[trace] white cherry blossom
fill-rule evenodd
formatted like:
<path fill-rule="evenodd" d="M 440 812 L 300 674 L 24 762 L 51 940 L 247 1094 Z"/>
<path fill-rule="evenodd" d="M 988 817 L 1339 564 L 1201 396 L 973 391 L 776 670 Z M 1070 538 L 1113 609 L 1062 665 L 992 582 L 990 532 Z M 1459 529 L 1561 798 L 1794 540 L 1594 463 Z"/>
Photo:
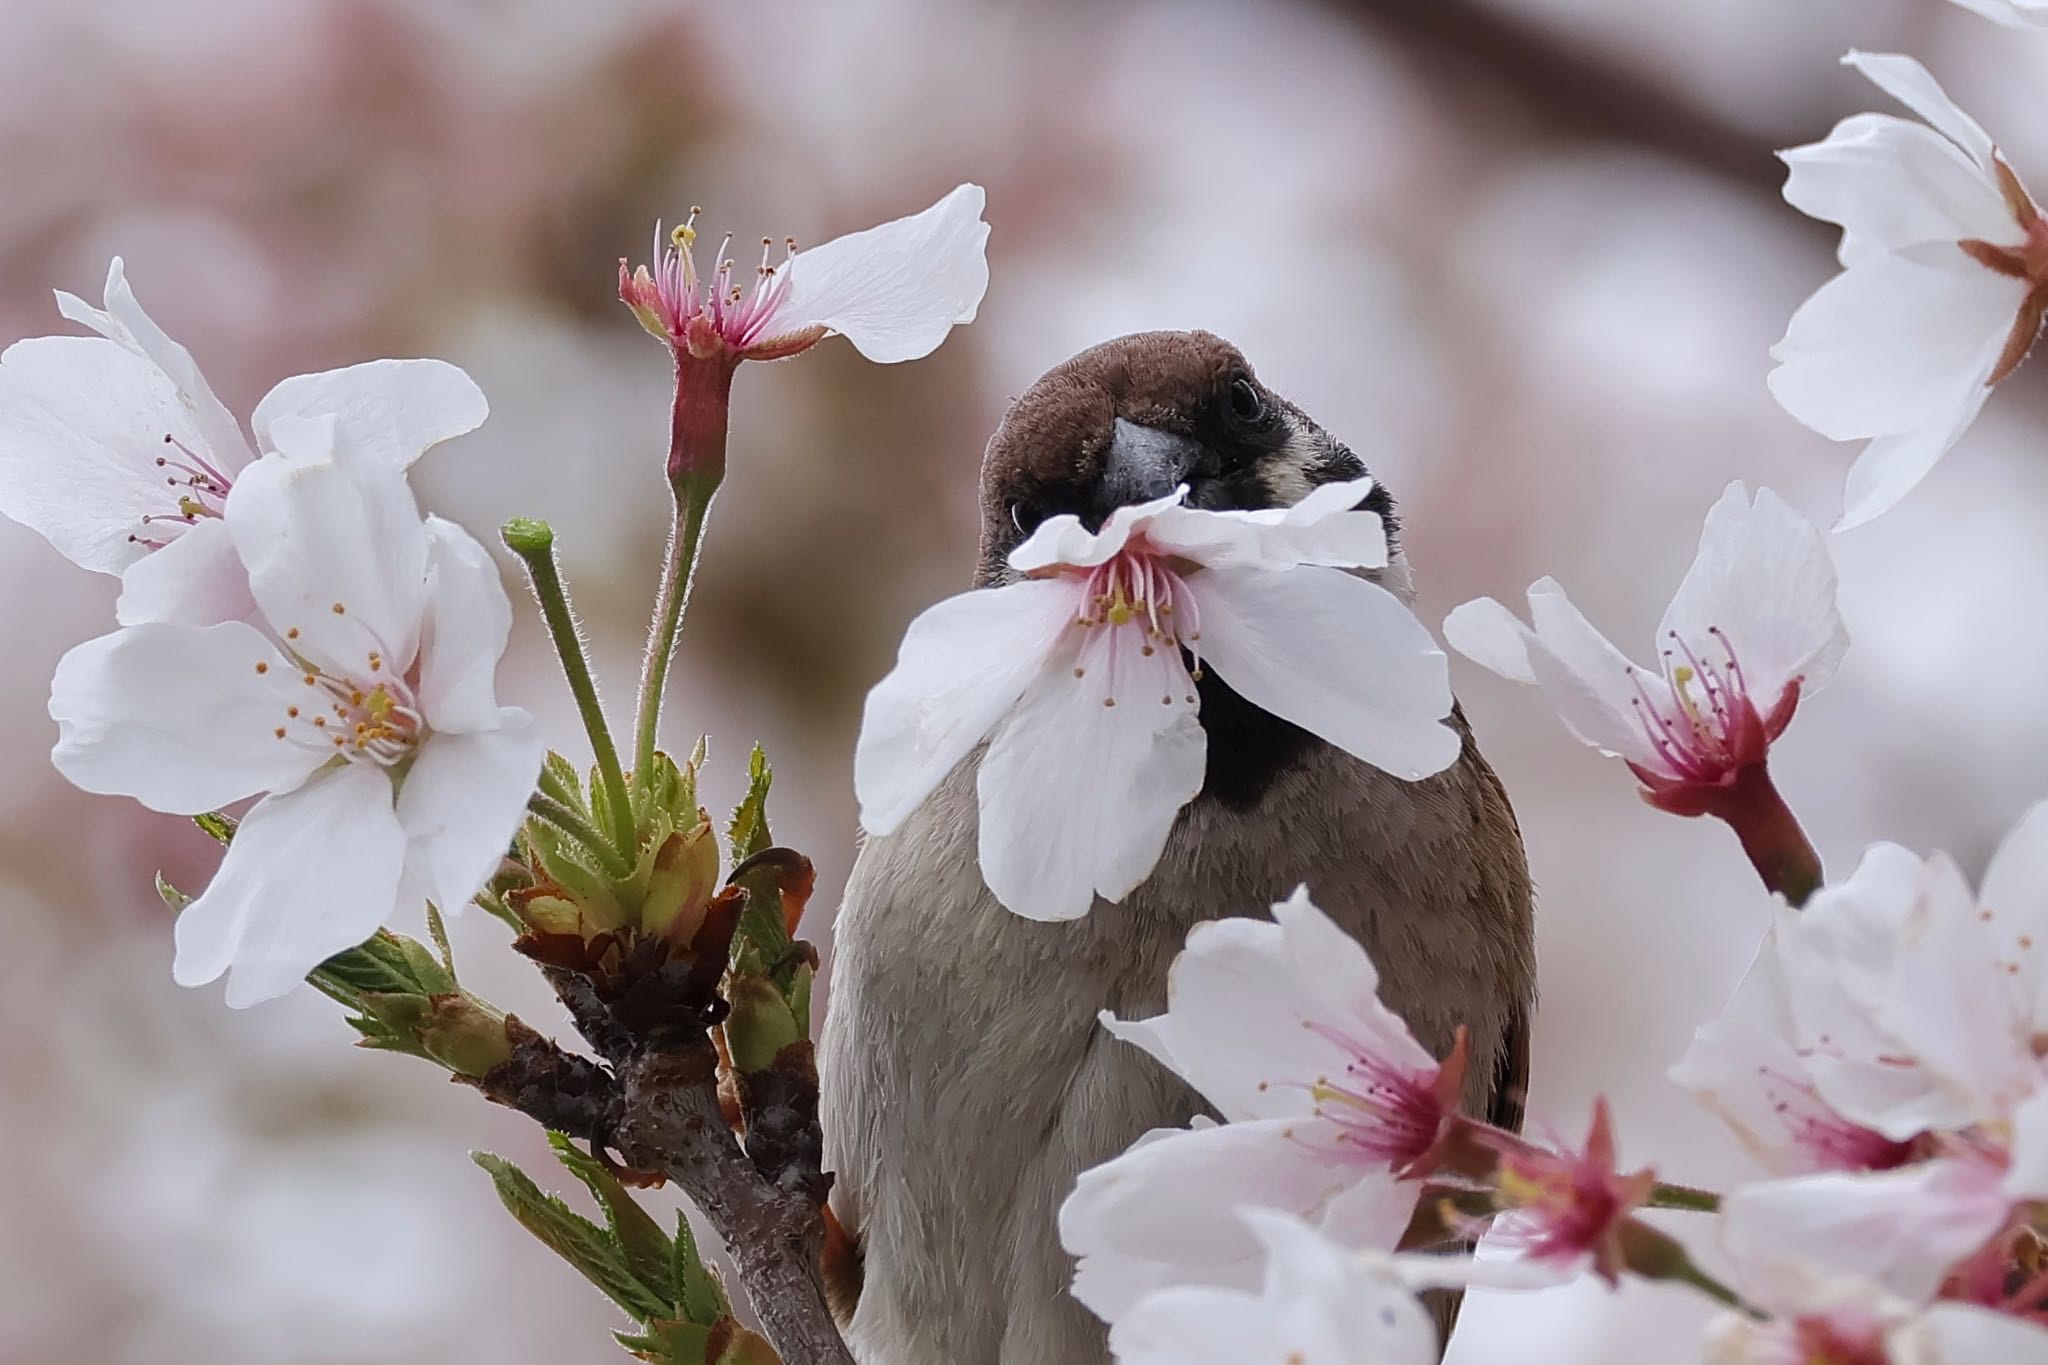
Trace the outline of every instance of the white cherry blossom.
<path fill-rule="evenodd" d="M 1033 919 L 1069 919 L 1086 913 L 1097 897 L 1118 902 L 1151 874 L 1178 813 L 1202 788 L 1207 754 L 1195 678 L 1207 668 L 1253 704 L 1396 776 L 1417 780 L 1453 762 L 1461 742 L 1444 721 L 1452 704 L 1444 656 L 1406 606 L 1390 591 L 1348 570 L 1385 567 L 1388 549 L 1378 514 L 1356 509 L 1373 484 L 1361 479 L 1319 488 L 1291 509 L 1209 512 L 1183 506 L 1185 492 L 1114 511 L 1097 533 L 1069 514 L 1047 519 L 1009 558 L 1024 580 L 966 593 L 935 605 L 910 624 L 893 672 L 871 691 L 854 759 L 864 827 L 876 835 L 894 831 L 957 765 L 986 741 L 978 775 L 981 874 L 1003 906 Z"/>
<path fill-rule="evenodd" d="M 384 360 L 283 380 L 258 404 L 252 416 L 253 442 L 211 389 L 188 350 L 165 334 L 140 306 L 117 256 L 110 265 L 102 309 L 61 291 L 56 298 L 63 315 L 100 335 L 35 337 L 13 343 L 0 358 L 0 513 L 33 529 L 78 566 L 124 579 L 117 615 L 123 624 L 169 620 L 198 624 L 241 618 L 251 610 L 246 577 L 221 518 L 233 485 L 251 459 L 273 447 L 271 428 L 279 420 L 331 414 L 357 450 L 403 468 L 437 442 L 474 429 L 487 415 L 483 395 L 460 369 L 437 360 Z"/>
<path fill-rule="evenodd" d="M 1698 553 L 1656 632 L 1652 668 L 1633 663 L 1583 617 L 1554 579 L 1543 578 L 1528 589 L 1530 626 L 1490 597 L 1454 609 L 1443 625 L 1448 644 L 1510 680 L 1538 685 L 1577 738 L 1627 762 L 1654 803 L 1689 815 L 1707 808 L 1747 770 L 1765 764 L 1769 746 L 1788 726 L 1799 700 L 1829 682 L 1849 642 L 1836 607 L 1836 575 L 1820 533 L 1766 488 L 1751 497 L 1740 482 L 1730 484 L 1706 518 Z"/>
<path fill-rule="evenodd" d="M 2048 1329 L 2006 1313 L 1967 1303 L 1943 1302 L 1929 1306 L 1900 1296 L 1862 1278 L 1779 1261 L 1765 1274 L 1750 1273 L 1744 1277 L 1753 1303 L 1767 1311 L 1762 1318 L 1730 1312 L 1708 1327 L 1704 1357 L 1706 1365 L 1962 1365 L 2048 1365 Z"/>
<path fill-rule="evenodd" d="M 84 790 L 131 796 L 155 810 L 197 815 L 257 794 L 209 887 L 178 916 L 175 978 L 196 986 L 231 971 L 227 1001 L 237 1007 L 283 994 L 323 959 L 360 941 L 399 912 L 429 900 L 452 912 L 466 904 L 500 862 L 531 792 L 542 749 L 525 712 L 496 704 L 493 678 L 510 629 L 510 606 L 488 554 L 456 525 L 419 515 L 402 471 L 379 451 L 360 449 L 337 417 L 275 417 L 269 425 L 278 452 L 245 466 L 224 501 L 222 521 L 247 569 L 259 624 L 238 620 L 203 626 L 162 622 L 133 625 L 76 647 L 58 664 L 49 707 L 60 728 L 54 764 Z"/>
<path fill-rule="evenodd" d="M 1177 1282 L 1249 1287 L 1257 1282 L 1258 1246 L 1236 1215 L 1240 1207 L 1274 1208 L 1306 1219 L 1345 1247 L 1391 1249 L 1409 1223 L 1421 1186 L 1395 1177 L 1428 1154 L 1457 1105 L 1466 1059 L 1463 1048 L 1440 1064 L 1378 999 L 1378 974 L 1365 950 L 1315 907 L 1304 890 L 1273 909 L 1274 920 L 1229 919 L 1197 925 L 1170 971 L 1167 1013 L 1142 1022 L 1103 1017 L 1109 1031 L 1149 1052 L 1195 1087 L 1226 1121 L 1158 1133 L 1082 1176 L 1059 1216 L 1063 1245 L 1080 1258 L 1074 1294 L 1106 1320 L 1119 1321 L 1137 1293 Z"/>
<path fill-rule="evenodd" d="M 1263 1252 L 1263 1277 L 1256 1292 L 1229 1287 L 1185 1285 L 1160 1290 L 1139 1300 L 1111 1331 L 1111 1352 L 1120 1365 L 1436 1365 L 1440 1353 L 1434 1324 L 1414 1293 L 1431 1282 L 1417 1271 L 1417 1261 L 1348 1251 L 1295 1218 L 1267 1210 L 1245 1209 L 1239 1216 Z"/>
<path fill-rule="evenodd" d="M 988 284 L 984 189 L 965 183 L 920 213 L 850 234 L 799 253 L 790 239 L 783 261 L 772 261 L 773 242 L 766 240 L 751 287 L 736 280 L 727 237 L 708 273 L 699 274 L 694 255 L 697 211 L 664 242 L 658 226 L 650 263 L 633 270 L 620 261 L 620 294 L 649 332 L 697 358 L 773 359 L 796 354 L 833 332 L 844 335 L 869 360 L 888 363 L 918 359 L 937 348 L 954 325 L 972 322 Z"/>
<path fill-rule="evenodd" d="M 1783 153 L 1790 170 L 1784 195 L 1797 209 L 1842 227 L 1841 272 L 1799 308 L 1773 355 L 1780 362 L 1769 378 L 1772 391 L 1793 417 L 1831 439 L 1868 441 L 1849 474 L 1840 528 L 1861 524 L 1894 506 L 1956 442 L 1982 409 L 1992 387 L 2014 370 L 2038 336 L 2048 305 L 2048 222 L 1985 130 L 1952 102 L 1924 67 L 1908 56 L 1851 52 L 1844 60 L 1925 121 L 1920 123 L 1881 113 L 1847 118 L 1824 141 Z"/>

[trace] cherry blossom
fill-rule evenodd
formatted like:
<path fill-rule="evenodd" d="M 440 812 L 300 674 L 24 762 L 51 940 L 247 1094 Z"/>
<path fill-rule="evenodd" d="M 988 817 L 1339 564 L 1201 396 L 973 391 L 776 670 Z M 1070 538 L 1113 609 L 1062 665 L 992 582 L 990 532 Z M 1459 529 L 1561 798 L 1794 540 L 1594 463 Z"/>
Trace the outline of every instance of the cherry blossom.
<path fill-rule="evenodd" d="M 2048 220 L 1986 132 L 1950 100 L 1926 69 L 1908 56 L 1852 52 L 1843 60 L 1925 121 L 1921 124 L 1881 113 L 1845 119 L 1825 141 L 1783 153 L 1790 170 L 1784 196 L 1801 211 L 1844 228 L 1839 255 L 1844 270 L 1800 307 L 1772 355 L 1780 362 L 1769 378 L 1772 392 L 1794 418 L 1833 440 L 1868 440 L 1849 475 L 1840 527 L 1856 526 L 1891 508 L 1921 480 L 1973 422 L 1992 389 L 2021 363 L 2048 315 Z"/>
<path fill-rule="evenodd" d="M 277 452 L 239 470 L 221 518 L 247 571 L 260 625 L 238 620 L 203 626 L 162 622 L 132 625 L 76 647 L 58 664 L 49 706 L 60 731 L 52 760 L 68 779 L 89 792 L 129 795 L 156 811 L 196 815 L 257 794 L 210 886 L 178 916 L 175 976 L 182 985 L 204 984 L 231 970 L 227 1002 L 240 1007 L 284 993 L 327 956 L 358 943 L 403 908 L 429 900 L 452 912 L 466 904 L 500 862 L 531 792 L 542 749 L 524 711 L 496 704 L 493 677 L 510 629 L 510 607 L 488 554 L 456 525 L 419 515 L 402 472 L 381 451 L 360 449 L 338 417 L 274 417 L 268 425 Z"/>
<path fill-rule="evenodd" d="M 1395 1177 L 1425 1161 L 1454 1115 L 1467 1061 L 1462 1044 L 1447 1061 L 1437 1062 L 1378 997 L 1378 974 L 1365 950 L 1298 891 L 1266 920 L 1228 919 L 1198 925 L 1170 971 L 1167 1013 L 1146 1021 L 1103 1020 L 1112 1033 L 1145 1049 L 1196 1088 L 1226 1122 L 1160 1132 L 1082 1177 L 1060 1213 L 1062 1244 L 1080 1258 L 1074 1293 L 1097 1314 L 1117 1322 L 1138 1292 L 1174 1283 L 1254 1284 L 1258 1247 L 1234 1213 L 1241 1205 L 1279 1209 L 1306 1219 L 1346 1247 L 1391 1249 L 1408 1224 L 1422 1186 Z"/>
<path fill-rule="evenodd" d="M 257 405 L 252 418 L 254 444 L 215 395 L 188 350 L 165 334 L 141 308 L 117 256 L 110 265 L 101 309 L 62 291 L 56 296 L 63 315 L 100 335 L 29 337 L 0 354 L 0 513 L 37 531 L 74 564 L 123 578 L 117 618 L 124 624 L 168 620 L 199 624 L 242 618 L 252 610 L 246 577 L 221 518 L 233 486 L 251 460 L 274 447 L 272 427 L 283 420 L 330 414 L 357 450 L 401 469 L 438 442 L 476 428 L 488 411 L 482 394 L 460 369 L 437 360 L 384 360 L 283 380 Z"/>
<path fill-rule="evenodd" d="M 1448 616 L 1443 631 L 1451 646 L 1506 678 L 1539 686 L 1574 736 L 1628 763 L 1652 805 L 1683 815 L 1711 813 L 1734 824 L 1761 869 L 1812 854 L 1767 780 L 1769 747 L 1785 732 L 1800 700 L 1829 682 L 1849 642 L 1836 607 L 1836 575 L 1820 533 L 1766 488 L 1752 499 L 1740 482 L 1730 484 L 1706 518 L 1699 549 L 1656 633 L 1654 669 L 1634 664 L 1588 622 L 1553 579 L 1543 578 L 1528 589 L 1530 626 L 1491 597 L 1465 603 Z"/>
<path fill-rule="evenodd" d="M 1297 1219 L 1268 1210 L 1245 1209 L 1240 1216 L 1264 1253 L 1263 1279 L 1256 1292 L 1217 1286 L 1182 1285 L 1157 1291 L 1139 1300 L 1111 1331 L 1111 1351 L 1120 1365 L 1418 1365 L 1436 1365 L 1440 1351 L 1434 1324 L 1413 1291 L 1429 1285 L 1413 1258 L 1395 1258 L 1348 1251 Z"/>
<path fill-rule="evenodd" d="M 1582 1147 L 1551 1150 L 1523 1142 L 1502 1140 L 1497 1177 L 1497 1201 L 1512 1210 L 1494 1223 L 1486 1241 L 1495 1258 L 1511 1258 L 1539 1270 L 1549 1270 L 1561 1283 L 1590 1268 L 1613 1286 L 1627 1262 L 1622 1237 L 1630 1217 L 1648 1201 L 1657 1183 L 1650 1171 L 1619 1172 L 1610 1112 L 1604 1100 L 1598 1102 L 1587 1137 Z"/>
<path fill-rule="evenodd" d="M 1705 1365 L 1985 1365 L 2048 1365 L 2048 1330 L 2018 1317 L 1969 1304 L 1948 1302 L 1924 1305 L 1896 1295 L 1865 1279 L 1780 1263 L 1766 1276 L 1753 1276 L 1752 1301 L 1768 1310 L 1766 1316 L 1727 1313 L 1709 1326 L 1705 1346 Z"/>
<path fill-rule="evenodd" d="M 1891 1169 L 1914 1159 L 1915 1147 L 1848 1118 L 1822 1097 L 1812 1075 L 1813 1053 L 1801 1046 L 1793 1018 L 1779 946 L 1782 935 L 1797 935 L 1801 926 L 1782 910 L 1783 926 L 1774 928 L 1720 1018 L 1700 1028 L 1686 1056 L 1671 1072 L 1672 1079 L 1728 1124 L 1762 1165 L 1774 1175 Z M 1871 1068 L 1897 1062 L 1887 1054 L 1885 1041 L 1859 1025 L 1851 1014 L 1846 1030 L 1836 1022 L 1829 1035 L 1831 1056 L 1845 1063 L 1852 1055 Z M 1867 860 L 1851 880 L 1870 878 L 1874 866 Z M 1807 984 L 1815 991 L 1829 990 L 1825 977 Z M 1825 926 L 1825 917 L 1815 916 L 1806 925 Z"/>
<path fill-rule="evenodd" d="M 799 253 L 793 239 L 785 240 L 783 259 L 774 260 L 774 242 L 767 238 L 751 286 L 737 279 L 727 237 L 707 272 L 699 272 L 694 252 L 698 210 L 671 233 L 665 246 L 658 226 L 649 264 L 634 269 L 620 260 L 619 293 L 650 333 L 696 359 L 765 360 L 795 355 L 833 332 L 843 334 L 869 359 L 887 364 L 920 358 L 936 348 L 954 325 L 973 321 L 987 286 L 985 193 L 979 185 L 962 184 L 923 212 L 841 237 Z"/>
<path fill-rule="evenodd" d="M 1385 531 L 1377 514 L 1356 509 L 1373 484 L 1361 479 L 1323 486 L 1287 510 L 1207 512 L 1183 506 L 1185 491 L 1113 512 L 1098 533 L 1068 514 L 1046 520 L 1009 558 L 1023 581 L 964 593 L 929 608 L 908 627 L 896 667 L 870 694 L 854 761 L 864 826 L 875 835 L 894 831 L 959 763 L 987 740 L 978 775 L 981 875 L 1004 906 L 1030 918 L 1067 920 L 1124 897 L 1152 872 L 1179 811 L 1202 790 L 1207 753 L 1195 681 L 1209 668 L 1250 702 L 1397 776 L 1413 780 L 1443 770 L 1459 753 L 1444 655 L 1394 593 L 1347 570 L 1387 564 Z"/>

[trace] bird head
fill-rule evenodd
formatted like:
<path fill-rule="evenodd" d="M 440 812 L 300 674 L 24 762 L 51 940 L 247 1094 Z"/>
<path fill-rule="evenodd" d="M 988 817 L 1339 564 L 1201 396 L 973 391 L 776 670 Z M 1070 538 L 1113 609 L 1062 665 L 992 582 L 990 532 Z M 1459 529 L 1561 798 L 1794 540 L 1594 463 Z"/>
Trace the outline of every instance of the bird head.
<path fill-rule="evenodd" d="M 1354 454 L 1292 403 L 1263 386 L 1238 348 L 1206 331 L 1131 334 L 1087 349 L 1048 372 L 1013 403 L 987 447 L 982 469 L 979 586 L 1014 580 L 1006 557 L 1047 517 L 1071 513 L 1093 530 L 1117 507 L 1143 503 L 1188 487 L 1188 505 L 1209 510 L 1254 510 L 1292 506 L 1320 484 L 1359 478 L 1368 471 Z M 1389 495 L 1376 484 L 1361 506 L 1383 516 L 1389 533 L 1390 567 L 1377 576 L 1405 597 L 1409 589 Z"/>
<path fill-rule="evenodd" d="M 987 447 L 982 469 L 980 557 L 975 584 L 986 587 L 1017 581 L 1007 557 L 1045 518 L 1068 513 L 1096 531 L 1117 507 L 1143 503 L 1187 486 L 1189 505 L 1209 510 L 1256 510 L 1293 506 L 1320 484 L 1357 479 L 1367 472 L 1359 458 L 1293 404 L 1262 385 L 1238 349 L 1206 331 L 1136 333 L 1089 348 L 1048 372 L 1013 403 Z M 1201 722 L 1208 736 L 1208 767 L 1203 796 L 1240 810 L 1256 806 L 1277 776 L 1323 742 L 1250 704 L 1212 671 L 1200 676 Z M 1360 507 L 1380 513 L 1388 534 L 1389 565 L 1367 574 L 1407 601 L 1413 592 L 1390 496 L 1376 482 Z"/>

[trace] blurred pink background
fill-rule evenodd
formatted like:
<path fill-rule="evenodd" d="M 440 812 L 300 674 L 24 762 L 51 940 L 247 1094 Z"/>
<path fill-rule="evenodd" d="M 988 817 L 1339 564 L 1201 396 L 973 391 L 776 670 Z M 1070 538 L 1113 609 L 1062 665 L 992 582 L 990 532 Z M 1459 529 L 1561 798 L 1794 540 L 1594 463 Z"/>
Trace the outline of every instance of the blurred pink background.
<path fill-rule="evenodd" d="M 50 287 L 96 296 L 109 254 L 123 252 L 139 294 L 242 412 L 278 376 L 383 355 L 437 354 L 467 366 L 492 398 L 492 420 L 420 466 L 423 500 L 483 535 L 514 513 L 552 518 L 615 705 L 627 701 L 663 523 L 664 357 L 612 298 L 615 258 L 644 250 L 652 220 L 705 204 L 707 230 L 817 240 L 922 206 L 965 178 L 988 186 L 993 282 L 979 321 L 922 364 L 873 368 L 841 343 L 739 379 L 732 458 L 680 664 L 668 744 L 712 734 L 711 794 L 727 802 L 754 738 L 776 763 L 776 834 L 819 860 L 821 930 L 854 845 L 849 756 L 860 703 L 911 615 L 969 574 L 978 452 L 1009 396 L 1081 345 L 1139 327 L 1204 326 L 1238 341 L 1269 381 L 1354 445 L 1402 500 L 1426 618 L 1551 572 L 1623 643 L 1646 642 L 1716 493 L 1731 478 L 1768 482 L 1825 525 L 1848 457 L 1782 416 L 1764 389 L 1768 345 L 1831 265 L 1829 234 L 1781 204 L 1770 154 L 1882 100 L 1834 62 L 1849 45 L 1921 55 L 2038 183 L 2048 184 L 2048 39 L 1999 31 L 1935 0 L 1344 0 L 1038 5 L 909 0 L 704 7 L 631 0 L 112 0 L 0 8 L 0 336 L 60 331 Z M 203 882 L 213 852 L 182 823 L 69 790 L 47 767 L 46 679 L 60 652 L 110 622 L 112 583 L 73 570 L 31 534 L 0 522 L 6 784 L 0 791 L 0 1360 L 305 1364 L 606 1360 L 617 1313 L 503 1216 L 467 1147 L 541 1159 L 537 1132 L 415 1063 L 350 1050 L 337 1011 L 309 993 L 241 1014 L 169 982 L 169 924 L 149 877 Z M 1901 510 L 1837 543 L 1854 651 L 1782 747 L 1780 783 L 1837 870 L 1878 837 L 1955 851 L 1971 868 L 2048 780 L 2044 386 L 2037 362 Z M 1542 891 L 1543 984 L 1532 1114 L 1575 1136 L 1597 1091 L 1614 1097 L 1626 1155 L 1701 1184 L 1749 1173 L 1736 1145 L 1662 1077 L 1747 963 L 1766 908 L 1726 831 L 1652 813 L 1619 768 L 1569 740 L 1541 702 L 1460 662 L 1453 676 L 1519 810 Z M 1472 1304 L 1453 1362 L 1577 1365 L 1691 1359 L 1700 1304 L 1673 1290 L 1596 1286 Z M 457 926 L 471 984 L 537 1021 L 559 1017 L 484 915 Z M 543 714 L 559 747 L 581 750 L 566 696 L 528 619 L 500 693 Z"/>

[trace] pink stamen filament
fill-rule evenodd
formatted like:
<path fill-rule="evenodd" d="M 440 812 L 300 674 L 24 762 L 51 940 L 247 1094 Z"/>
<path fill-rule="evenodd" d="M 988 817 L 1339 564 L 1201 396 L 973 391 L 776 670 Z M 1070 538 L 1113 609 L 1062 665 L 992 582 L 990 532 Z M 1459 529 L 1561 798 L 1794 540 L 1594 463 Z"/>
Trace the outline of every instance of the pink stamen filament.
<path fill-rule="evenodd" d="M 1666 632 L 1674 647 L 1662 650 L 1664 680 L 1672 704 L 1661 705 L 1646 686 L 1643 671 L 1630 664 L 1627 675 L 1636 695 L 1630 700 L 1643 734 L 1658 757 L 1678 778 L 1712 783 L 1752 757 L 1745 751 L 1756 737 L 1748 733 L 1758 718 L 1742 668 L 1729 641 L 1719 627 L 1707 628 L 1723 656 L 1720 661 L 1704 658 L 1674 631 Z"/>
<path fill-rule="evenodd" d="M 1121 657 L 1127 649 L 1134 649 L 1142 658 L 1166 650 L 1189 652 L 1193 679 L 1200 679 L 1200 612 L 1184 580 L 1162 558 L 1140 547 L 1129 546 L 1122 552 L 1087 572 L 1084 603 L 1074 624 L 1086 631 L 1105 626 L 1113 633 L 1109 641 L 1105 705 L 1117 705 Z M 1134 643 L 1126 643 L 1120 633 L 1133 628 L 1141 637 Z M 1160 700 L 1168 705 L 1176 699 L 1170 693 Z M 1196 695 L 1190 690 L 1184 699 L 1191 704 Z"/>

